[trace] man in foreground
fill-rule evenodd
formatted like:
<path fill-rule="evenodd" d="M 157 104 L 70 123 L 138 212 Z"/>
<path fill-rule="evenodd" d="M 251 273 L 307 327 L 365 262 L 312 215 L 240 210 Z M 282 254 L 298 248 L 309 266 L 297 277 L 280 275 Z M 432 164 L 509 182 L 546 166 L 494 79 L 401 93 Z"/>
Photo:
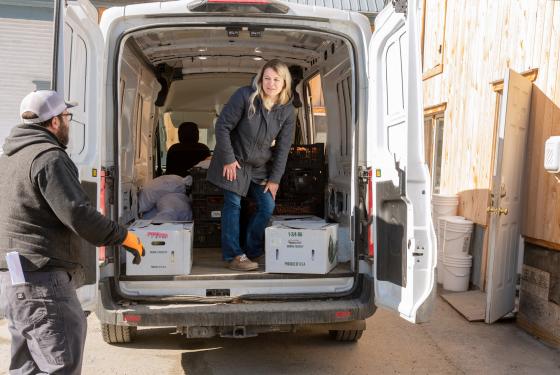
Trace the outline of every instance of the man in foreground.
<path fill-rule="evenodd" d="M 59 93 L 45 90 L 30 93 L 21 101 L 20 112 L 23 123 L 14 127 L 3 145 L 4 154 L 0 158 L 0 308 L 8 319 L 12 342 L 10 373 L 17 374 L 39 373 L 60 374 L 79 374 L 81 370 L 86 331 L 86 318 L 77 297 L 76 292 L 84 262 L 79 251 L 81 238 L 97 246 L 120 244 L 135 256 L 135 263 L 139 263 L 145 252 L 139 239 L 125 228 L 102 215 L 90 203 L 79 181 L 77 168 L 65 151 L 69 138 L 69 125 L 73 115 L 67 110 L 74 105 L 65 102 Z M 12 283 L 5 254 L 18 252 L 25 283 Z"/>

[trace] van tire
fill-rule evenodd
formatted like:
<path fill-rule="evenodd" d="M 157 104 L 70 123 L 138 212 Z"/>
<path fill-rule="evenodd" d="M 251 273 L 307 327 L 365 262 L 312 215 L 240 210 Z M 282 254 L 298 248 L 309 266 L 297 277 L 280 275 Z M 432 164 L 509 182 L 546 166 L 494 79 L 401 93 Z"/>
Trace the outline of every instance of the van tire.
<path fill-rule="evenodd" d="M 106 343 L 113 344 L 128 343 L 132 342 L 134 338 L 137 331 L 137 327 L 129 326 L 122 326 L 118 325 L 106 324 L 102 323 L 101 327 L 103 339 Z"/>
<path fill-rule="evenodd" d="M 332 338 L 337 341 L 342 342 L 357 342 L 361 337 L 363 333 L 363 330 L 330 330 L 329 333 Z"/>

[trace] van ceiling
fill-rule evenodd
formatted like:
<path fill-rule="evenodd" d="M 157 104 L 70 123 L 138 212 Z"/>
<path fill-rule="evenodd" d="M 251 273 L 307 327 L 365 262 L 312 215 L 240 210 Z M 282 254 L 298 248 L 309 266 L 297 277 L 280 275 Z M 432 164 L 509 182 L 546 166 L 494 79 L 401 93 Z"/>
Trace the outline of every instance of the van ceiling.
<path fill-rule="evenodd" d="M 343 44 L 341 40 L 333 36 L 316 32 L 272 29 L 263 30 L 260 37 L 250 36 L 250 32 L 245 28 L 239 32 L 239 37 L 230 37 L 225 27 L 213 28 L 182 28 L 151 30 L 134 34 L 134 40 L 149 62 L 155 66 L 164 63 L 174 68 L 182 68 L 183 74 L 209 72 L 256 72 L 263 62 L 277 57 L 290 65 L 296 64 L 305 69 L 321 58 L 326 50 L 331 52 L 333 43 L 336 48 Z"/>

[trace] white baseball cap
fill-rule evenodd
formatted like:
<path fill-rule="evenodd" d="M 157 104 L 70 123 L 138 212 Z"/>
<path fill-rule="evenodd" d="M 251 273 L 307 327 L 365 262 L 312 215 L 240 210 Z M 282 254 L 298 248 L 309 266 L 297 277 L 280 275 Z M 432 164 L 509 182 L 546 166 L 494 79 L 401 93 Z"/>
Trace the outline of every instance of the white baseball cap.
<path fill-rule="evenodd" d="M 41 123 L 61 114 L 65 109 L 74 107 L 78 104 L 74 102 L 65 102 L 63 97 L 59 92 L 48 90 L 39 90 L 30 93 L 24 97 L 20 105 L 20 115 L 25 124 Z M 32 119 L 23 119 L 22 115 L 26 112 L 31 112 L 38 116 Z"/>

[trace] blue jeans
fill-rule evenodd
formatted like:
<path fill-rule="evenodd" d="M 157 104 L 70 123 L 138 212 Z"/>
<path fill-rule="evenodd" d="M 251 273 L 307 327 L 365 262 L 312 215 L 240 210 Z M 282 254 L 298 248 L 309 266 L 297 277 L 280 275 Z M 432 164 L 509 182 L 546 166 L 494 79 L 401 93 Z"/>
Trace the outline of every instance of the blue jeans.
<path fill-rule="evenodd" d="M 245 251 L 241 249 L 240 242 L 240 226 L 241 196 L 231 191 L 224 190 L 224 204 L 222 212 L 221 225 L 221 234 L 223 258 L 227 261 L 230 261 L 237 256 L 245 254 L 250 258 L 258 257 L 264 253 L 264 239 L 265 229 L 273 212 L 275 207 L 275 203 L 270 192 L 264 193 L 264 186 L 251 182 L 248 193 L 249 197 L 255 200 L 257 207 L 256 213 L 252 215 L 248 222 L 246 230 Z"/>

